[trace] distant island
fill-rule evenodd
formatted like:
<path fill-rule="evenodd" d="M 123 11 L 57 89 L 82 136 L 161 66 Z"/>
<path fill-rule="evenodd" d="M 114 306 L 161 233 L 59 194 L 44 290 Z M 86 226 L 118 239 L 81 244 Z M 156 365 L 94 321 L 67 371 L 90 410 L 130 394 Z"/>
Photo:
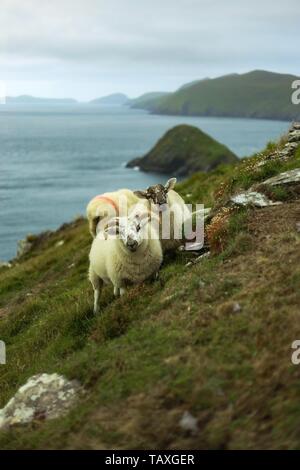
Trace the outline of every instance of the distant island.
<path fill-rule="evenodd" d="M 224 145 L 220 143 L 194 126 L 184 125 L 178 125 L 166 132 L 164 135 L 144 157 L 134 159 L 127 163 L 127 167 L 132 168 L 137 167 L 144 171 L 150 171 L 175 175 L 182 176 L 190 175 L 198 171 L 209 171 L 223 163 L 234 163 L 239 159 L 236 155 Z"/>
<path fill-rule="evenodd" d="M 184 85 L 174 92 L 163 96 L 154 96 L 150 99 L 139 103 L 139 107 L 156 114 L 195 116 L 239 117 L 252 118 L 260 118 L 291 121 L 300 119 L 300 107 L 292 104 L 291 99 L 292 90 L 291 86 L 293 81 L 300 78 L 293 75 L 276 73 L 259 70 L 243 74 L 232 74 L 212 79 L 204 79 Z"/>
<path fill-rule="evenodd" d="M 74 99 L 70 98 L 52 98 L 36 97 L 29 95 L 22 95 L 15 97 L 7 96 L 6 99 L 6 103 L 15 104 L 56 104 L 54 105 L 61 104 L 74 104 L 78 103 L 78 101 Z"/>
<path fill-rule="evenodd" d="M 129 98 L 125 94 L 121 93 L 114 93 L 112 94 L 95 99 L 94 99 L 89 102 L 90 104 L 103 105 L 123 105 L 128 102 Z"/>
<path fill-rule="evenodd" d="M 150 93 L 145 93 L 137 98 L 129 99 L 126 104 L 128 104 L 131 108 L 142 109 L 146 109 L 156 100 L 171 94 L 171 92 L 148 92 Z"/>

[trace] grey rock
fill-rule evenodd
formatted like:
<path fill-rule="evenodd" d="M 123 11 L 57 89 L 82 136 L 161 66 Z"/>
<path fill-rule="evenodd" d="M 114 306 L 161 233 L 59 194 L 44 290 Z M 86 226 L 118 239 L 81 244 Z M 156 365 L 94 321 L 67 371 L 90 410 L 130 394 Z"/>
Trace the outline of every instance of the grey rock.
<path fill-rule="evenodd" d="M 237 313 L 241 311 L 241 307 L 239 303 L 238 302 L 234 302 L 233 307 L 232 309 L 233 313 Z"/>
<path fill-rule="evenodd" d="M 288 141 L 291 142 L 300 142 L 300 131 L 298 130 L 292 130 L 294 131 L 290 131 L 288 135 Z"/>
<path fill-rule="evenodd" d="M 80 385 L 75 381 L 69 381 L 63 376 L 55 373 L 51 374 L 44 373 L 33 376 L 22 386 L 18 390 L 15 395 L 0 412 L 0 430 L 8 428 L 15 425 L 20 425 L 28 423 L 34 420 L 44 420 L 56 418 L 66 413 L 74 404 L 80 391 Z"/>
<path fill-rule="evenodd" d="M 19 258 L 24 255 L 28 253 L 32 248 L 33 247 L 33 243 L 29 242 L 27 239 L 23 239 L 23 240 L 18 241 L 17 250 L 17 258 Z"/>
<path fill-rule="evenodd" d="M 300 181 L 300 168 L 296 168 L 296 169 L 291 170 L 281 173 L 278 175 L 270 178 L 264 181 L 263 184 L 274 186 L 278 185 L 287 184 L 299 183 Z"/>
<path fill-rule="evenodd" d="M 235 204 L 245 206 L 249 204 L 251 204 L 257 207 L 264 207 L 282 204 L 279 202 L 274 202 L 270 200 L 263 194 L 256 191 L 254 191 L 250 189 L 250 190 L 235 195 L 231 197 L 230 201 Z"/>
<path fill-rule="evenodd" d="M 184 244 L 183 251 L 194 251 L 201 250 L 203 247 L 203 242 L 190 242 L 186 247 Z"/>
<path fill-rule="evenodd" d="M 289 156 L 293 151 L 288 148 L 284 148 L 286 149 L 283 149 L 280 153 L 279 157 L 283 159 Z"/>
<path fill-rule="evenodd" d="M 179 422 L 179 425 L 182 430 L 190 433 L 195 435 L 199 431 L 197 419 L 188 411 L 185 411 L 182 416 Z"/>
<path fill-rule="evenodd" d="M 298 143 L 294 142 L 287 142 L 285 145 L 285 149 L 289 151 L 290 152 L 292 152 L 298 148 Z"/>

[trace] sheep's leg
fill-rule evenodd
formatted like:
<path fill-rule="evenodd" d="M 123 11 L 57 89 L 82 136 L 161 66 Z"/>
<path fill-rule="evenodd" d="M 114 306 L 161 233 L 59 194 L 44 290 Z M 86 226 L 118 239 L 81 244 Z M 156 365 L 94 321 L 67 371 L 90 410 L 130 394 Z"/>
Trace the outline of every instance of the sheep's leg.
<path fill-rule="evenodd" d="M 122 296 L 126 293 L 126 289 L 124 288 L 120 288 L 120 296 Z"/>
<path fill-rule="evenodd" d="M 95 289 L 94 292 L 94 314 L 98 314 L 99 312 L 99 301 L 100 293 L 100 289 Z"/>
<path fill-rule="evenodd" d="M 101 279 L 92 271 L 90 271 L 89 274 L 89 278 L 94 290 L 94 314 L 97 314 L 99 311 L 99 300 L 102 287 L 103 283 L 102 279 Z"/>
<path fill-rule="evenodd" d="M 120 292 L 119 287 L 115 286 L 114 287 L 114 296 L 117 297 L 119 296 Z"/>

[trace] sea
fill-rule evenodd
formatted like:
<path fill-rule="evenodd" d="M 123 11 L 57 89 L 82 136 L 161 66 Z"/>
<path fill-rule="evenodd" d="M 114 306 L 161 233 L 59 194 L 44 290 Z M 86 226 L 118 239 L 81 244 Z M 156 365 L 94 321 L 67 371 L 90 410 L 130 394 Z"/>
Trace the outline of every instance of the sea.
<path fill-rule="evenodd" d="M 28 234 L 57 228 L 62 224 L 85 212 L 86 205 L 93 196 L 119 188 L 142 189 L 152 184 L 166 181 L 169 177 L 152 173 L 145 173 L 124 167 L 130 159 L 144 155 L 167 130 L 178 124 L 188 124 L 196 126 L 227 146 L 240 157 L 248 156 L 263 149 L 268 141 L 277 139 L 290 127 L 288 122 L 264 120 L 232 118 L 168 116 L 150 114 L 143 110 L 137 110 L 124 106 L 105 106 L 81 104 L 55 105 L 27 105 L 1 104 L 0 109 L 0 261 L 11 260 L 16 254 L 17 242 Z"/>

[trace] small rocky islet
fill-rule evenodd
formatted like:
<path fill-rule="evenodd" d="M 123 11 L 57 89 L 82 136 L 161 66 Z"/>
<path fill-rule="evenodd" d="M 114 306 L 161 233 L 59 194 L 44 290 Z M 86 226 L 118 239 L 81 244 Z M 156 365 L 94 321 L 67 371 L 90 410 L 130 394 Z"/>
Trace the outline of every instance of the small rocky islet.
<path fill-rule="evenodd" d="M 133 168 L 138 167 L 140 170 L 179 176 L 189 176 L 198 171 L 207 172 L 215 169 L 218 165 L 234 163 L 238 161 L 238 157 L 227 147 L 214 139 L 196 127 L 188 125 L 178 125 L 166 132 L 163 136 L 145 156 L 133 159 L 127 163 L 127 168 Z"/>

